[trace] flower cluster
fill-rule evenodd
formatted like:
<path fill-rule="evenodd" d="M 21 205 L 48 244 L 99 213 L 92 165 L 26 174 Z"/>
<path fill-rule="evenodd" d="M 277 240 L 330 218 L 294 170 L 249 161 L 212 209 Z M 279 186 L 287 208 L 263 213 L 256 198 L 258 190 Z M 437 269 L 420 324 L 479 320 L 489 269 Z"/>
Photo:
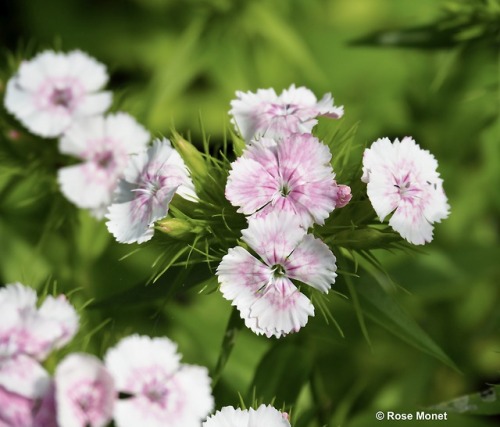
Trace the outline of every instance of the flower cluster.
<path fill-rule="evenodd" d="M 74 51 L 66 54 L 47 51 L 38 55 L 30 61 L 23 61 L 17 73 L 8 81 L 4 105 L 31 133 L 42 137 L 59 138 L 59 152 L 77 158 L 80 162 L 60 168 L 58 172 L 58 182 L 63 195 L 78 207 L 88 210 L 97 218 L 109 217 L 108 226 L 119 242 L 144 242 L 152 237 L 151 223 L 167 215 L 169 202 L 175 192 L 194 198 L 194 190 L 187 170 L 180 156 L 172 153 L 168 140 L 156 141 L 151 149 L 147 152 L 150 135 L 131 115 L 121 112 L 104 116 L 111 103 L 111 92 L 98 92 L 108 80 L 105 66 L 82 52 Z M 133 230 L 123 231 L 129 222 L 133 222 Z M 134 200 L 133 207 L 121 204 Z M 112 209 L 107 213 L 114 201 L 118 203 Z M 136 198 L 130 196 L 129 192 L 135 192 Z"/>
<path fill-rule="evenodd" d="M 18 283 L 0 289 L 0 426 L 19 427 L 99 427 L 106 426 L 113 419 L 117 427 L 135 427 L 143 423 L 149 426 L 197 427 L 213 409 L 213 400 L 207 368 L 182 364 L 175 344 L 168 339 L 134 335 L 124 338 L 105 354 L 104 363 L 94 356 L 83 353 L 71 353 L 59 362 L 52 379 L 41 364 L 51 350 L 62 347 L 74 336 L 78 328 L 78 317 L 75 310 L 64 297 L 47 297 L 40 308 L 36 308 L 37 296 L 33 290 Z"/>
<path fill-rule="evenodd" d="M 343 108 L 333 106 L 333 98 L 328 93 L 319 103 L 311 91 L 303 87 L 297 88 L 293 85 L 279 96 L 271 89 L 248 93 L 237 92 L 238 99 L 231 102 L 233 122 L 248 144 L 241 157 L 232 164 L 225 191 L 226 198 L 246 216 L 249 226 L 243 232 L 243 239 L 258 256 L 260 260 L 242 247 L 232 248 L 223 258 L 217 270 L 221 292 L 239 311 L 247 326 L 256 333 L 278 338 L 292 332 L 296 332 L 307 323 L 308 317 L 314 315 L 314 308 L 311 302 L 300 290 L 300 282 L 324 293 L 328 292 L 336 277 L 336 258 L 327 246 L 320 240 L 307 233 L 308 228 L 316 224 L 322 224 L 334 209 L 345 206 L 350 201 L 350 188 L 337 184 L 331 162 L 332 156 L 328 147 L 310 133 L 317 122 L 316 117 L 323 115 L 338 118 L 343 115 Z"/>

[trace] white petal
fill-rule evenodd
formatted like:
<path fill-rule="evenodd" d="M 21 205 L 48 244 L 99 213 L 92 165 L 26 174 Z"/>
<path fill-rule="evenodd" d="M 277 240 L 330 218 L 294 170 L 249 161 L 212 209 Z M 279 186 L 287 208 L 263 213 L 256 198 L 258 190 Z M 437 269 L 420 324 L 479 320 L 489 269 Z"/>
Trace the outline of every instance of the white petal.
<path fill-rule="evenodd" d="M 277 212 L 273 212 L 262 218 L 249 218 L 249 227 L 242 231 L 243 238 L 250 246 L 254 250 L 258 253 L 269 266 L 277 264 L 283 263 L 307 232 L 301 226 L 299 218 L 289 212 Z"/>
<path fill-rule="evenodd" d="M 113 192 L 116 181 L 112 175 L 108 175 L 91 162 L 81 164 L 62 168 L 58 172 L 58 180 L 61 191 L 65 197 L 79 207 L 93 209 L 109 205 L 112 199 Z"/>
<path fill-rule="evenodd" d="M 107 82 L 108 78 L 105 66 L 97 61 L 85 53 L 77 50 L 68 53 L 66 59 L 68 63 L 68 74 L 77 78 L 82 82 L 86 90 L 90 92 L 96 91 L 103 87 Z"/>
<path fill-rule="evenodd" d="M 249 427 L 249 415 L 248 410 L 242 410 L 239 408 L 236 409 L 232 407 L 228 406 L 224 407 L 206 420 L 202 425 L 202 427 Z"/>
<path fill-rule="evenodd" d="M 50 385 L 50 377 L 43 367 L 35 360 L 28 356 L 24 355 L 19 355 L 0 362 L 0 386 L 9 391 L 28 398 L 33 399 L 42 397 L 48 389 Z"/>
<path fill-rule="evenodd" d="M 112 102 L 112 92 L 100 92 L 98 93 L 85 95 L 81 101 L 77 105 L 75 111 L 75 116 L 91 116 L 95 115 L 102 114 L 107 111 L 110 106 Z"/>
<path fill-rule="evenodd" d="M 98 359 L 88 354 L 70 354 L 58 365 L 55 374 L 57 409 L 57 418 L 59 426 L 72 427 L 103 427 L 107 425 L 112 417 L 115 394 L 113 379 Z"/>
<path fill-rule="evenodd" d="M 229 250 L 222 260 L 217 269 L 217 274 L 223 296 L 239 308 L 248 306 L 248 301 L 254 299 L 254 295 L 272 279 L 272 270 L 254 257 L 242 247 L 236 247 Z"/>
<path fill-rule="evenodd" d="M 288 277 L 299 280 L 325 293 L 329 291 L 331 284 L 335 283 L 336 273 L 336 258 L 330 250 L 328 246 L 319 239 L 314 238 L 312 235 L 306 235 L 288 258 L 284 266 Z"/>
<path fill-rule="evenodd" d="M 36 107 L 34 98 L 32 93 L 23 89 L 19 85 L 19 79 L 15 76 L 9 80 L 7 84 L 4 102 L 6 109 L 16 117 L 21 120 L 26 117 L 28 117 L 35 113 L 37 109 Z"/>
<path fill-rule="evenodd" d="M 151 366 L 160 366 L 167 374 L 171 374 L 179 369 L 180 357 L 177 351 L 177 344 L 166 338 L 152 338 L 145 336 L 133 335 L 123 339 L 106 353 L 105 362 L 107 368 L 115 380 L 116 388 L 120 391 L 132 393 L 142 391 L 136 387 L 141 386 L 133 379 L 142 373 L 146 373 Z"/>
<path fill-rule="evenodd" d="M 247 311 L 243 307 L 240 311 L 242 316 L 245 320 L 245 325 L 258 334 L 263 334 L 269 337 L 274 336 L 278 338 L 293 332 L 297 332 L 300 328 L 306 325 L 309 316 L 314 316 L 314 307 L 308 298 L 304 295 L 285 277 L 279 277 L 274 279 L 272 283 L 255 296 L 253 301 L 249 301 L 249 305 Z"/>

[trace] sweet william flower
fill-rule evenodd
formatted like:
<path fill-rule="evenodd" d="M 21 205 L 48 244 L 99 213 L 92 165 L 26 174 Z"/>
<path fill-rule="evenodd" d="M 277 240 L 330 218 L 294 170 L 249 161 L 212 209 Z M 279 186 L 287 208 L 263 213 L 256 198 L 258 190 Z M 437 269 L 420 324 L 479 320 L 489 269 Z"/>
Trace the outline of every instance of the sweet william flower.
<path fill-rule="evenodd" d="M 224 407 L 206 420 L 202 425 L 202 427 L 259 427 L 263 426 L 268 427 L 290 427 L 287 414 L 279 411 L 271 406 L 262 405 L 255 409 L 251 408 L 247 410 L 236 409 L 230 406 Z"/>
<path fill-rule="evenodd" d="M 308 88 L 292 85 L 278 96 L 273 89 L 258 89 L 256 93 L 250 92 L 236 92 L 236 98 L 231 103 L 231 109 L 229 113 L 232 117 L 232 122 L 247 142 L 260 137 L 277 138 L 295 133 L 310 133 L 318 121 L 315 117 L 324 116 L 339 119 L 344 113 L 344 107 L 337 107 L 333 105 L 333 99 L 331 94 L 327 93 L 319 102 L 315 96 Z"/>
<path fill-rule="evenodd" d="M 48 296 L 38 309 L 36 305 L 38 296 L 34 290 L 16 282 L 0 289 L 0 359 L 20 355 L 27 355 L 39 361 L 44 360 L 51 351 L 61 347 L 73 338 L 78 328 L 79 318 L 74 308 L 63 295 L 56 297 Z"/>
<path fill-rule="evenodd" d="M 56 394 L 57 417 L 58 425 L 66 427 L 105 427 L 112 419 L 114 401 L 116 396 L 112 377 L 101 362 L 96 357 L 86 354 L 75 353 L 69 355 L 61 361 L 56 370 L 54 378 Z"/>
<path fill-rule="evenodd" d="M 112 99 L 110 92 L 98 92 L 106 83 L 108 78 L 105 66 L 81 51 L 73 51 L 66 54 L 46 51 L 39 54 L 29 61 L 22 61 L 17 73 L 8 81 L 4 102 L 6 109 L 34 134 L 44 137 L 56 137 L 62 134 L 76 118 L 101 114 L 109 108 Z"/>
<path fill-rule="evenodd" d="M 181 157 L 172 147 L 168 139 L 155 140 L 153 144 L 147 151 L 130 157 L 129 162 L 124 172 L 124 177 L 119 183 L 115 195 L 114 203 L 110 206 L 106 216 L 108 229 L 115 237 L 118 242 L 125 243 L 142 243 L 151 239 L 154 233 L 154 222 L 167 216 L 169 205 L 175 193 L 190 199 L 196 199 L 194 188 L 187 169 Z"/>
<path fill-rule="evenodd" d="M 297 280 L 326 294 L 336 277 L 336 258 L 322 241 L 306 233 L 299 220 L 292 212 L 272 212 L 264 217 L 250 218 L 248 228 L 242 231 L 243 239 L 258 256 L 258 259 L 242 247 L 232 248 L 223 258 L 217 269 L 217 274 L 222 294 L 238 309 L 247 327 L 257 334 L 280 337 L 297 331 L 307 323 L 308 317 L 314 315 L 314 308 L 311 302 L 292 281 Z"/>
<path fill-rule="evenodd" d="M 142 425 L 150 427 L 198 427 L 213 408 L 213 399 L 211 394 L 210 379 L 206 368 L 182 364 L 175 344 L 167 338 L 152 338 L 145 336 L 132 335 L 123 339 L 113 348 L 108 351 L 105 357 L 105 363 L 114 378 L 117 390 L 128 397 L 116 401 L 114 413 L 115 424 L 119 427 L 136 427 Z"/>
<path fill-rule="evenodd" d="M 307 228 L 314 223 L 322 224 L 336 206 L 339 193 L 333 170 L 330 164 L 331 154 L 327 146 L 311 135 L 307 134 L 295 134 L 284 138 L 278 143 L 275 139 L 263 138 L 250 144 L 243 153 L 232 165 L 225 191 L 226 198 L 235 206 L 239 207 L 238 211 L 247 215 L 257 214 L 262 217 L 270 212 L 285 210 L 299 217 L 302 225 Z"/>
<path fill-rule="evenodd" d="M 387 138 L 379 139 L 373 143 L 371 147 L 365 150 L 363 157 L 363 173 L 362 180 L 367 183 L 367 194 L 374 209 L 381 221 L 392 213 L 388 224 L 405 239 L 411 243 L 418 245 L 424 244 L 431 241 L 433 237 L 433 223 L 439 222 L 449 216 L 449 207 L 437 169 L 437 161 L 429 151 L 421 149 L 411 137 L 405 137 L 400 142 L 397 138 L 393 143 Z"/>
<path fill-rule="evenodd" d="M 149 133 L 129 115 L 125 113 L 118 113 L 105 116 L 98 116 L 75 121 L 59 141 L 59 148 L 62 153 L 71 155 L 81 160 L 78 164 L 61 168 L 58 173 L 58 180 L 61 190 L 65 197 L 79 207 L 89 209 L 98 218 L 102 218 L 107 208 L 110 204 L 119 179 L 123 177 L 123 173 L 129 159 L 129 155 L 145 151 L 150 137 Z"/>
<path fill-rule="evenodd" d="M 236 91 L 236 100 L 231 101 L 231 109 L 229 113 L 232 117 L 232 122 L 247 142 L 260 137 L 279 138 L 294 133 L 310 133 L 316 124 L 318 116 L 325 116 L 333 118 L 340 118 L 343 114 L 343 107 L 333 106 L 333 99 L 330 93 L 326 94 L 319 102 L 315 95 L 308 89 L 304 87 L 296 87 L 292 84 L 289 88 L 284 90 L 278 97 L 274 89 L 259 89 L 256 93 Z"/>

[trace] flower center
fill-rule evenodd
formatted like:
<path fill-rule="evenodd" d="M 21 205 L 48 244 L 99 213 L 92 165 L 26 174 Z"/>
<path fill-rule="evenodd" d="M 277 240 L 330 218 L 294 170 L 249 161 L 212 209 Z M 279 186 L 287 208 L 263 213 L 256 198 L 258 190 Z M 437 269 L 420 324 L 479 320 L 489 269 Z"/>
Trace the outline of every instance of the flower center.
<path fill-rule="evenodd" d="M 162 407 L 165 407 L 167 403 L 167 399 L 169 394 L 168 388 L 164 385 L 156 381 L 154 381 L 145 386 L 144 393 L 145 397 L 151 402 L 156 404 Z"/>
<path fill-rule="evenodd" d="M 271 270 L 275 278 L 285 276 L 286 272 L 284 267 L 280 264 L 276 264 L 271 267 Z"/>
<path fill-rule="evenodd" d="M 55 106 L 60 106 L 66 108 L 70 108 L 73 99 L 73 95 L 71 89 L 67 88 L 61 89 L 55 88 L 52 93 L 50 97 L 50 102 Z"/>
<path fill-rule="evenodd" d="M 291 190 L 291 189 L 288 183 L 285 182 L 284 184 L 283 182 L 280 188 L 280 194 L 284 197 L 288 196 L 290 194 Z"/>
<path fill-rule="evenodd" d="M 114 158 L 113 157 L 113 153 L 110 151 L 104 151 L 106 152 L 99 153 L 95 156 L 95 160 L 97 164 L 98 164 L 100 168 L 105 169 L 109 168 L 113 162 Z"/>

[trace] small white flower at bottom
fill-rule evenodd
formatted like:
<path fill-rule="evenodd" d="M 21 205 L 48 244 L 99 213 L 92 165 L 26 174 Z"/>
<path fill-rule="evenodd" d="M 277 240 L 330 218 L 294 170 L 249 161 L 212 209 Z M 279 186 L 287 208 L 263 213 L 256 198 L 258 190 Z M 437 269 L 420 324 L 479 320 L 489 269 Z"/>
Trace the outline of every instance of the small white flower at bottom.
<path fill-rule="evenodd" d="M 383 221 L 385 217 L 393 212 L 388 224 L 405 239 L 413 244 L 420 245 L 431 241 L 433 237 L 433 222 L 439 222 L 449 216 L 449 208 L 442 184 L 443 182 L 437 171 L 437 161 L 429 151 L 421 149 L 411 137 L 406 137 L 400 142 L 397 138 L 393 143 L 387 138 L 381 138 L 374 142 L 371 147 L 365 150 L 363 157 L 363 172 L 362 181 L 367 183 L 367 193 L 371 203 L 380 220 Z"/>
<path fill-rule="evenodd" d="M 150 427 L 199 427 L 201 422 L 213 408 L 213 398 L 211 394 L 210 379 L 206 368 L 181 364 L 176 345 L 167 338 L 152 338 L 145 336 L 132 335 L 123 339 L 113 348 L 108 351 L 105 357 L 105 363 L 114 378 L 117 390 L 127 396 L 116 401 L 114 415 L 115 424 L 119 427 L 136 427 L 142 425 Z"/>
<path fill-rule="evenodd" d="M 202 427 L 284 427 L 290 427 L 287 414 L 279 411 L 271 406 L 262 405 L 255 409 L 251 408 L 247 410 L 236 409 L 230 406 L 224 407 L 206 420 L 202 425 Z"/>
<path fill-rule="evenodd" d="M 66 427 L 105 427 L 112 419 L 115 392 L 113 379 L 99 359 L 89 354 L 69 354 L 57 367 L 54 378 L 56 391 L 57 413 L 58 425 Z"/>
<path fill-rule="evenodd" d="M 119 243 L 142 243 L 151 239 L 154 233 L 154 222 L 167 216 L 169 205 L 176 192 L 183 197 L 195 200 L 194 186 L 189 176 L 189 172 L 178 152 L 173 149 L 168 139 L 154 141 L 148 152 L 129 157 L 129 162 L 124 172 L 124 178 L 119 182 L 114 202 L 110 207 L 106 216 L 108 229 L 114 236 Z"/>
<path fill-rule="evenodd" d="M 98 92 L 105 84 L 108 78 L 105 66 L 81 51 L 73 51 L 66 54 L 49 51 L 44 51 L 28 61 L 22 62 L 17 73 L 8 81 L 4 103 L 7 110 L 11 113 L 34 134 L 44 137 L 56 137 L 62 134 L 75 119 L 104 113 L 111 104 L 112 98 L 110 92 Z"/>

